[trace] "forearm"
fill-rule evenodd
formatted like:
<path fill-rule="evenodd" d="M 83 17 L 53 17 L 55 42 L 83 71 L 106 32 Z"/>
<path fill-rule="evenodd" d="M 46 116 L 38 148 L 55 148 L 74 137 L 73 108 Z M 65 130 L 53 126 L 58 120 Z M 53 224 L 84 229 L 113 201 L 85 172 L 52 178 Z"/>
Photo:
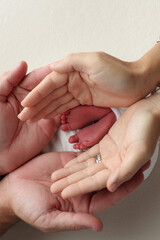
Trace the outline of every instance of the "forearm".
<path fill-rule="evenodd" d="M 7 180 L 6 182 L 4 178 L 0 183 L 0 236 L 4 234 L 8 229 L 18 221 L 18 219 L 14 214 L 9 204 L 9 200 L 7 194 L 7 185 L 6 187 Z"/>
<path fill-rule="evenodd" d="M 142 81 L 142 91 L 145 93 L 142 95 L 146 95 L 154 90 L 160 83 L 160 43 L 158 43 L 142 57 L 137 61 L 138 69 L 141 73 Z"/>

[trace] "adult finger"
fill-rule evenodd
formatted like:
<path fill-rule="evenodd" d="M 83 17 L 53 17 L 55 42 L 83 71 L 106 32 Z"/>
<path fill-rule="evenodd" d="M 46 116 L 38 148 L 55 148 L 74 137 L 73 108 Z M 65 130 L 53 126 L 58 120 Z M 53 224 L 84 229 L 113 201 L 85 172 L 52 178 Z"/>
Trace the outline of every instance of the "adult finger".
<path fill-rule="evenodd" d="M 90 228 L 98 232 L 102 230 L 103 226 L 102 222 L 97 217 L 90 214 L 84 213 L 63 212 L 62 212 L 59 212 L 55 218 L 55 212 L 52 219 L 50 222 L 50 224 L 49 229 L 50 227 L 50 232 L 53 231 L 53 232 L 69 230 L 77 230 Z"/>
<path fill-rule="evenodd" d="M 67 73 L 75 71 L 84 72 L 86 72 L 91 73 L 91 72 L 93 68 L 93 64 L 94 64 L 99 61 L 100 55 L 103 53 L 96 52 L 92 52 L 90 53 L 73 53 L 67 56 L 67 57 L 60 61 L 58 61 L 50 65 L 52 69 L 58 72 L 63 73 Z"/>
<path fill-rule="evenodd" d="M 77 157 L 68 162 L 65 166 L 66 167 L 73 166 L 71 165 L 75 164 L 79 162 L 83 162 L 86 161 L 86 160 L 94 157 L 95 158 L 99 152 L 99 144 L 97 144 L 88 150 L 82 153 Z"/>
<path fill-rule="evenodd" d="M 51 69 L 50 65 L 49 65 L 42 67 L 34 70 L 26 75 L 21 84 L 20 85 L 21 87 L 26 89 L 26 90 L 30 91 L 38 85 L 47 75 L 51 73 L 52 69 Z"/>
<path fill-rule="evenodd" d="M 66 86 L 62 86 L 49 94 L 38 103 L 40 104 L 36 104 L 34 107 L 28 108 L 24 108 L 18 116 L 18 117 L 23 121 L 33 118 L 34 116 L 38 116 L 38 114 L 43 114 L 41 115 L 42 117 L 44 116 L 43 111 L 44 109 L 48 110 L 46 109 L 50 108 L 50 105 L 56 108 L 54 105 L 58 100 L 58 99 L 63 97 L 63 99 L 65 95 L 66 97 L 67 91 L 67 90 Z M 41 118 L 40 116 L 39 120 Z"/>
<path fill-rule="evenodd" d="M 61 87 L 66 84 L 68 76 L 65 74 L 60 74 L 55 72 L 51 72 L 50 74 L 46 76 L 43 81 L 38 84 L 25 98 L 21 103 L 23 106 L 27 107 L 31 107 L 37 104 L 38 103 L 45 97 L 53 91 L 60 87 Z"/>
<path fill-rule="evenodd" d="M 146 156 L 146 150 L 142 149 L 141 148 L 140 150 L 138 145 L 137 147 L 133 149 L 133 147 L 131 151 L 128 151 L 128 153 L 125 158 L 121 164 L 110 176 L 107 183 L 107 187 L 109 191 L 113 192 L 123 183 L 131 179 L 136 173 L 148 160 Z"/>
<path fill-rule="evenodd" d="M 62 191 L 63 189 L 68 188 L 70 188 L 67 186 L 72 186 L 77 183 L 79 189 L 80 183 L 84 179 L 87 185 L 89 179 L 91 179 L 87 177 L 95 178 L 95 174 L 96 174 L 104 169 L 104 166 L 101 164 L 94 164 L 94 159 L 90 159 L 89 164 L 91 165 L 87 166 L 89 167 L 83 168 L 83 166 L 79 168 L 82 168 L 82 170 L 77 170 L 76 168 L 77 171 L 70 173 L 72 174 L 67 176 L 53 183 L 51 187 L 51 192 L 53 193 L 57 193 Z M 84 188 L 79 190 L 75 192 L 81 192 L 77 195 L 83 194 L 83 192 L 82 192 Z M 86 190 L 85 193 L 90 192 L 90 188 L 87 192 Z M 73 193 L 75 197 L 77 194 L 76 195 Z M 80 163 L 79 165 L 81 165 Z M 98 188 L 97 190 L 99 190 Z M 74 190 L 73 191 L 74 193 Z"/>
<path fill-rule="evenodd" d="M 67 187 L 62 191 L 61 195 L 63 199 L 67 199 L 73 197 L 84 194 L 96 191 L 101 190 L 106 187 L 106 183 L 108 179 L 110 172 L 106 169 L 102 169 L 102 170 L 97 172 L 93 175 L 85 178 L 81 180 L 78 182 L 72 184 Z"/>
<path fill-rule="evenodd" d="M 27 63 L 23 61 L 21 61 L 15 68 L 3 74 L 0 78 L 0 96 L 3 97 L 7 97 L 13 89 L 16 86 L 21 82 L 25 75 L 27 71 Z"/>
<path fill-rule="evenodd" d="M 53 111 L 44 117 L 47 118 L 49 118 L 47 119 L 55 117 L 57 114 L 61 114 L 67 111 L 80 105 L 79 101 L 75 99 L 70 99 L 72 100 L 64 104 L 62 104 L 62 105 L 58 107 Z"/>
<path fill-rule="evenodd" d="M 51 113 L 58 108 L 60 107 L 58 106 L 64 105 L 70 102 L 73 98 L 72 94 L 71 94 L 67 92 L 67 93 L 63 95 L 65 96 L 60 97 L 55 100 L 54 100 L 45 107 L 37 114 L 33 117 L 30 118 L 31 121 L 37 121 L 42 118 L 46 118 L 47 119 L 49 114 Z M 27 108 L 30 109 L 32 108 Z M 58 112 L 57 114 L 59 114 Z"/>
<path fill-rule="evenodd" d="M 89 166 L 95 163 L 95 160 L 94 159 L 91 159 L 87 160 L 85 162 L 81 162 L 73 165 L 72 166 L 59 169 L 56 171 L 52 173 L 51 178 L 53 182 L 58 181 L 58 180 L 68 176 L 72 174 L 87 168 Z"/>
<path fill-rule="evenodd" d="M 141 185 L 144 179 L 144 175 L 143 175 L 142 171 L 139 171 L 132 179 L 127 182 L 126 182 L 119 187 L 114 193 L 110 192 L 106 189 L 103 190 L 97 193 L 93 196 L 91 201 L 90 208 L 89 212 L 93 213 L 102 211 L 111 207 L 115 205 L 121 201 L 125 198 Z"/>

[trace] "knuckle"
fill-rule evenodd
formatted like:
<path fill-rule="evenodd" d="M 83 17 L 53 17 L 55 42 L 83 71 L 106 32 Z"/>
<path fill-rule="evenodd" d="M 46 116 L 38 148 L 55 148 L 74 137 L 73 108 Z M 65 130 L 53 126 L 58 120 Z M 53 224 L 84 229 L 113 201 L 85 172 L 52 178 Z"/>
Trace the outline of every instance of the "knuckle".
<path fill-rule="evenodd" d="M 38 90 L 37 88 L 36 93 L 38 96 L 38 98 L 42 99 L 43 97 L 43 95 L 39 89 Z"/>

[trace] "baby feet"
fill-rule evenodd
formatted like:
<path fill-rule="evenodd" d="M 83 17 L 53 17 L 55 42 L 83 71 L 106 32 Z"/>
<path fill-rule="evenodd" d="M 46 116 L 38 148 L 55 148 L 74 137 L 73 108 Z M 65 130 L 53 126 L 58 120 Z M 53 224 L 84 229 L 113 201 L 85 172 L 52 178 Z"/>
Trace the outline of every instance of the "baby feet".
<path fill-rule="evenodd" d="M 100 119 L 112 111 L 110 108 L 97 107 L 93 106 L 78 106 L 66 112 L 61 115 L 61 124 L 62 122 L 61 129 L 64 131 L 74 130 L 79 129 L 91 123 Z"/>
<path fill-rule="evenodd" d="M 110 108 L 106 108 L 91 106 L 79 106 L 62 114 L 61 117 L 61 129 L 64 131 L 75 130 L 80 129 L 77 134 L 74 135 L 69 138 L 69 142 L 72 143 L 76 143 L 73 145 L 74 149 L 79 149 L 83 150 L 96 144 L 107 134 L 109 130 L 116 120 L 116 116 Z"/>

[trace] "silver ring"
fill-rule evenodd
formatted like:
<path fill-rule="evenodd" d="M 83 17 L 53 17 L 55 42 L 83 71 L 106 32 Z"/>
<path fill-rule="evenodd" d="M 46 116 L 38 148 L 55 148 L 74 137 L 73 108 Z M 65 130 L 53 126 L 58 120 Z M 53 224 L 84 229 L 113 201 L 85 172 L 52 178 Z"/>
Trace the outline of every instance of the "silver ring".
<path fill-rule="evenodd" d="M 102 162 L 101 157 L 100 153 L 99 155 L 98 153 L 96 157 L 96 162 L 97 164 Z"/>

